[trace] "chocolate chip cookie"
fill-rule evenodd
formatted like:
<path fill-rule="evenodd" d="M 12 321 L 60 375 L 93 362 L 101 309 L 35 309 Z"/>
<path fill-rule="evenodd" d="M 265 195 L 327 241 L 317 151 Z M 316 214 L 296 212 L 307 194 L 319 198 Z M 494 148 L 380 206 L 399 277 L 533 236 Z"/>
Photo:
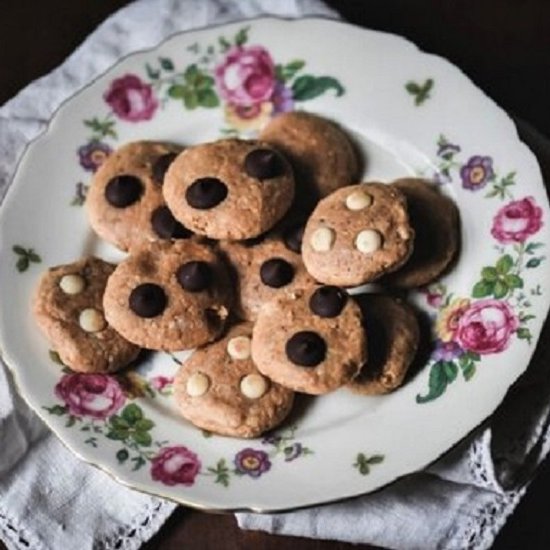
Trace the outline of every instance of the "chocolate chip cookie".
<path fill-rule="evenodd" d="M 166 175 L 163 191 L 167 203 L 176 218 L 187 227 L 199 234 L 215 239 L 241 240 L 258 236 L 268 230 L 280 220 L 291 205 L 294 194 L 294 180 L 291 167 L 285 158 L 268 143 L 253 140 L 225 139 L 188 148 L 172 163 Z"/>
<path fill-rule="evenodd" d="M 148 141 L 139 141 L 126 144 L 118 149 L 103 163 L 94 176 L 86 200 L 86 206 L 91 226 L 99 236 L 122 250 L 128 250 L 139 243 L 160 239 L 187 239 L 193 234 L 174 218 L 164 201 L 162 190 L 165 172 L 181 150 L 179 146 L 172 144 Z"/>
<path fill-rule="evenodd" d="M 175 378 L 175 397 L 179 412 L 197 427 L 219 434 L 237 437 L 252 438 L 280 424 L 291 410 L 294 396 L 293 392 L 270 380 L 259 372 L 252 360 L 250 352 L 252 328 L 251 324 L 241 324 L 233 327 L 223 339 L 197 350 L 186 363 L 182 365 Z"/>
<path fill-rule="evenodd" d="M 127 365 L 138 356 L 140 348 L 124 339 L 107 321 L 104 315 L 102 302 L 107 280 L 114 270 L 115 266 L 102 260 L 90 257 L 70 264 L 50 268 L 40 279 L 33 301 L 33 311 L 37 324 L 58 354 L 63 363 L 75 371 L 86 373 L 114 372 Z"/>
<path fill-rule="evenodd" d="M 361 309 L 368 334 L 368 359 L 357 376 L 347 385 L 353 392 L 366 395 L 383 394 L 393 391 L 402 384 L 404 378 L 416 354 L 419 341 L 419 325 L 414 309 L 399 298 L 378 294 L 366 294 L 354 296 Z"/>
<path fill-rule="evenodd" d="M 414 231 L 409 223 L 405 197 L 397 187 L 373 182 L 349 186 L 339 189 L 319 202 L 308 221 L 304 233 L 302 247 L 303 260 L 307 270 L 318 281 L 325 284 L 333 284 L 347 287 L 360 285 L 376 279 L 385 273 L 395 270 L 407 261 L 413 249 Z"/>
<path fill-rule="evenodd" d="M 132 250 L 131 254 L 118 266 L 108 281 L 104 299 L 104 307 L 107 321 L 129 340 L 145 348 L 160 350 L 183 350 L 206 344 L 219 336 L 223 330 L 231 304 L 231 287 L 227 270 L 217 255 L 208 246 L 189 240 L 176 241 L 156 241 Z"/>
<path fill-rule="evenodd" d="M 310 287 L 283 293 L 262 307 L 253 330 L 252 347 L 252 357 L 260 372 L 276 382 L 293 390 L 310 394 L 324 394 L 336 389 L 350 381 L 357 373 L 366 360 L 366 336 L 359 307 L 343 289 L 332 286 L 310 286 Z"/>

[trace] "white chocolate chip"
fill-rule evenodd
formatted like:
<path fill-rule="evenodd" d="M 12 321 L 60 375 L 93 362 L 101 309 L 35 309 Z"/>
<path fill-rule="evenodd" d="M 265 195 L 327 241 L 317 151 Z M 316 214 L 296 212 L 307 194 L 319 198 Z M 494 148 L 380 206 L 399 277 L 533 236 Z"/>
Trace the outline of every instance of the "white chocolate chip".
<path fill-rule="evenodd" d="M 199 397 L 203 395 L 207 392 L 210 385 L 210 380 L 208 376 L 202 373 L 198 372 L 193 374 L 188 378 L 186 386 L 186 390 L 188 395 L 192 397 Z"/>
<path fill-rule="evenodd" d="M 333 229 L 326 227 L 320 227 L 313 232 L 311 236 L 310 244 L 313 249 L 318 252 L 328 252 L 332 247 L 334 243 L 336 235 Z"/>
<path fill-rule="evenodd" d="M 266 392 L 268 388 L 268 382 L 266 378 L 259 374 L 250 374 L 242 378 L 240 385 L 240 389 L 243 395 L 251 399 L 257 399 L 263 396 Z"/>
<path fill-rule="evenodd" d="M 230 356 L 234 359 L 239 360 L 244 360 L 250 358 L 251 341 L 248 336 L 237 336 L 229 340 L 227 344 L 227 351 Z"/>
<path fill-rule="evenodd" d="M 67 274 L 62 277 L 59 282 L 59 286 L 64 293 L 72 295 L 81 293 L 85 286 L 85 281 L 83 277 L 77 274 Z"/>
<path fill-rule="evenodd" d="M 361 252 L 365 254 L 369 254 L 374 252 L 380 249 L 382 245 L 382 237 L 380 233 L 375 230 L 368 229 L 360 232 L 357 236 L 355 240 L 355 245 L 357 249 Z"/>
<path fill-rule="evenodd" d="M 79 324 L 82 329 L 87 332 L 96 332 L 100 331 L 105 328 L 106 324 L 106 320 L 100 311 L 92 308 L 88 308 L 83 310 L 82 310 L 79 316 Z"/>
<path fill-rule="evenodd" d="M 345 203 L 347 208 L 350 210 L 356 211 L 361 210 L 371 205 L 373 201 L 372 196 L 365 191 L 361 189 L 357 189 L 347 196 Z"/>

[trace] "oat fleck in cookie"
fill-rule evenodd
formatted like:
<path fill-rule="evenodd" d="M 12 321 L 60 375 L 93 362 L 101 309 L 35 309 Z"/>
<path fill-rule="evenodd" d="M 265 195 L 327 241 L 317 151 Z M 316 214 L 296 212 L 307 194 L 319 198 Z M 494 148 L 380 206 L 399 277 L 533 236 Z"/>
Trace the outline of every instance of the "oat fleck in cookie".
<path fill-rule="evenodd" d="M 398 270 L 383 278 L 383 282 L 393 286 L 404 288 L 413 288 L 427 285 L 436 279 L 446 270 L 456 257 L 459 247 L 459 215 L 457 207 L 450 198 L 442 194 L 431 184 L 424 180 L 412 178 L 404 178 L 393 181 L 392 186 L 396 187 L 405 195 L 411 224 L 415 231 L 415 244 L 413 253 L 405 265 Z"/>
<path fill-rule="evenodd" d="M 305 288 L 283 293 L 262 307 L 253 331 L 252 356 L 261 373 L 284 386 L 294 390 L 310 394 L 324 394 L 336 389 L 350 381 L 357 373 L 366 360 L 366 333 L 363 327 L 360 309 L 343 289 L 333 286 L 312 286 Z"/>
<path fill-rule="evenodd" d="M 189 240 L 172 242 L 160 241 L 149 243 L 133 250 L 129 256 L 120 264 L 109 279 L 104 298 L 104 307 L 107 320 L 129 340 L 145 348 L 160 350 L 181 350 L 203 345 L 217 338 L 222 332 L 228 315 L 232 297 L 228 272 L 218 256 L 208 246 Z"/>
<path fill-rule="evenodd" d="M 166 202 L 178 220 L 196 233 L 215 239 L 241 240 L 258 236 L 268 230 L 280 220 L 291 205 L 294 194 L 294 180 L 292 170 L 286 159 L 269 144 L 253 140 L 225 139 L 188 148 L 174 161 L 167 173 L 163 190 Z"/>
<path fill-rule="evenodd" d="M 345 132 L 332 122 L 317 115 L 296 111 L 282 114 L 274 118 L 261 132 L 260 139 L 272 144 L 287 156 L 295 171 L 296 187 L 296 202 L 307 210 L 313 208 L 318 200 L 328 195 L 340 187 L 354 183 L 359 179 L 360 161 L 354 147 Z"/>
<path fill-rule="evenodd" d="M 359 373 L 348 385 L 353 392 L 366 395 L 383 394 L 393 391 L 401 385 L 409 368 L 415 357 L 419 341 L 419 324 L 415 313 L 411 306 L 399 299 L 391 296 L 378 294 L 366 294 L 354 296 L 362 311 L 365 326 L 369 337 L 368 342 L 368 360 Z"/>
<path fill-rule="evenodd" d="M 41 278 L 36 291 L 33 304 L 34 314 L 38 325 L 58 354 L 62 362 L 73 370 L 86 373 L 113 372 L 125 366 L 137 357 L 140 348 L 126 340 L 113 329 L 105 319 L 102 302 L 107 280 L 114 270 L 116 266 L 96 258 L 87 258 L 70 264 L 50 268 Z"/>
<path fill-rule="evenodd" d="M 339 189 L 319 202 L 308 221 L 304 233 L 302 247 L 303 260 L 307 270 L 316 280 L 322 283 L 344 286 L 356 286 L 372 281 L 387 272 L 393 271 L 406 262 L 413 250 L 414 232 L 409 223 L 405 197 L 396 187 L 374 182 L 349 186 Z"/>
<path fill-rule="evenodd" d="M 270 380 L 259 372 L 252 360 L 250 351 L 252 328 L 251 324 L 241 324 L 232 328 L 223 339 L 197 350 L 178 372 L 175 378 L 175 398 L 181 415 L 198 427 L 218 434 L 236 437 L 252 438 L 280 424 L 291 410 L 294 396 L 293 392 Z"/>
<path fill-rule="evenodd" d="M 159 239 L 187 239 L 193 234 L 174 218 L 164 201 L 162 188 L 166 171 L 181 150 L 180 146 L 161 142 L 139 141 L 126 144 L 115 151 L 102 165 L 96 173 L 91 183 L 86 202 L 89 220 L 92 227 L 99 236 L 122 250 L 127 250 L 140 243 Z"/>

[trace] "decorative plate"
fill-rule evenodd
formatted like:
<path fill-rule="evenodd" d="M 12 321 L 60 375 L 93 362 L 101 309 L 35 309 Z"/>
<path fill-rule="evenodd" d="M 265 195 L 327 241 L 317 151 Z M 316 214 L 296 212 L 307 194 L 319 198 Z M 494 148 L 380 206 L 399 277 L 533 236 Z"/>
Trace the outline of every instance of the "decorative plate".
<path fill-rule="evenodd" d="M 265 18 L 249 22 L 179 34 L 155 48 L 127 57 L 63 105 L 44 134 L 28 147 L 2 208 L 0 224 L 2 314 L 0 320 L 2 356 L 13 371 L 21 394 L 72 451 L 132 487 L 204 509 L 272 511 L 317 504 L 369 492 L 433 461 L 492 413 L 510 386 L 527 367 L 549 306 L 550 265 L 546 258 L 550 234 L 548 203 L 536 159 L 518 137 L 511 119 L 449 62 L 422 52 L 402 38 L 323 19 L 293 21 Z M 361 397 L 342 390 L 323 397 L 304 399 L 286 424 L 265 438 L 248 441 L 212 436 L 179 419 L 172 400 L 171 378 L 186 354 L 153 354 L 139 369 L 111 376 L 74 374 L 64 369 L 37 330 L 30 313 L 31 296 L 42 270 L 92 253 L 114 261 L 122 255 L 98 240 L 89 228 L 82 205 L 90 176 L 118 144 L 137 139 L 161 139 L 190 144 L 230 135 L 253 136 L 273 115 L 295 109 L 303 109 L 330 117 L 352 132 L 366 157 L 365 179 L 389 180 L 412 174 L 434 179 L 459 205 L 462 224 L 462 250 L 458 264 L 445 279 L 410 296 L 431 318 L 434 350 L 404 387 L 385 397 Z"/>

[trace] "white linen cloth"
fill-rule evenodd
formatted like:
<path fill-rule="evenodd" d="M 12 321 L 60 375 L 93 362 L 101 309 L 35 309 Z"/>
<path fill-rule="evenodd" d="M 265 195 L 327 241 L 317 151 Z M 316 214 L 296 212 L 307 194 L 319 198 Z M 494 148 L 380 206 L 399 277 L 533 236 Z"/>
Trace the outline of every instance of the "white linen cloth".
<path fill-rule="evenodd" d="M 550 377 L 546 376 L 548 361 L 537 361 L 538 367 L 527 374 L 495 416 L 450 453 L 423 472 L 405 478 L 376 493 L 342 503 L 279 515 L 237 514 L 240 527 L 278 533 L 374 544 L 396 549 L 465 548 L 488 548 L 505 520 L 518 503 L 535 468 L 549 450 L 548 427 Z M 0 538 L 12 549 L 135 549 L 151 537 L 174 509 L 174 504 L 125 488 L 100 471 L 80 461 L 63 446 L 17 396 L 7 372 L 0 365 Z M 337 16 L 317 0 L 139 0 L 110 17 L 56 70 L 33 83 L 0 109 L 0 199 L 6 191 L 16 164 L 28 142 L 42 131 L 59 105 L 127 53 L 153 46 L 173 32 L 268 14 L 296 17 L 307 15 Z"/>

